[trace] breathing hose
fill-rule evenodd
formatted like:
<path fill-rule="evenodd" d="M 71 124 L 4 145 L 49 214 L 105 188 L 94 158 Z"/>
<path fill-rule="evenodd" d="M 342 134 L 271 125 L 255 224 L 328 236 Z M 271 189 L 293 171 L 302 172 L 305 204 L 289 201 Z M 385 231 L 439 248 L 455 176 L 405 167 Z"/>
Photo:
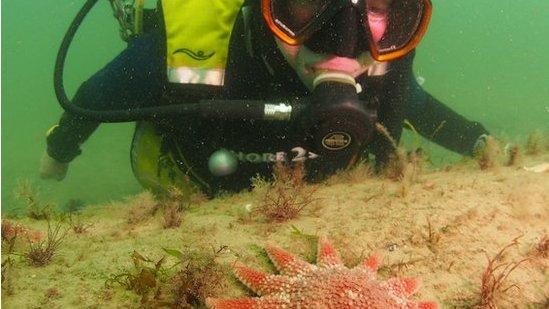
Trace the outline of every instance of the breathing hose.
<path fill-rule="evenodd" d="M 239 119 L 244 120 L 248 119 L 267 120 L 289 120 L 296 117 L 296 113 L 304 109 L 304 104 L 295 103 L 291 105 L 284 103 L 269 104 L 261 101 L 237 100 L 202 100 L 198 103 L 173 104 L 139 108 L 135 109 L 102 111 L 83 108 L 72 103 L 66 93 L 64 85 L 64 68 L 68 51 L 76 33 L 86 16 L 96 4 L 98 0 L 87 0 L 75 17 L 69 27 L 63 39 L 57 54 L 54 72 L 54 85 L 55 93 L 59 103 L 64 110 L 92 121 L 116 123 L 114 122 L 128 122 L 169 118 L 185 115 L 194 115 L 211 119 Z"/>

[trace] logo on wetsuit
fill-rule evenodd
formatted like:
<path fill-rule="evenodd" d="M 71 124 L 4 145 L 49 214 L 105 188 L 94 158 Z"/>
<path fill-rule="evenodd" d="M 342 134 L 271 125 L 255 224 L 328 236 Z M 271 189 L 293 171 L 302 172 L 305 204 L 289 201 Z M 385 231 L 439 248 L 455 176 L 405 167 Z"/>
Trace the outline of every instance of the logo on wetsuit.
<path fill-rule="evenodd" d="M 291 149 L 293 156 L 286 152 L 281 151 L 274 153 L 245 153 L 240 151 L 236 151 L 230 150 L 230 152 L 239 160 L 237 161 L 252 163 L 279 162 L 287 162 L 285 161 L 297 162 L 304 161 L 308 159 L 314 159 L 319 157 L 318 155 L 305 149 L 302 147 L 295 147 Z M 291 157 L 290 161 L 288 157 Z"/>
<path fill-rule="evenodd" d="M 342 132 L 334 132 L 327 134 L 322 140 L 322 144 L 326 149 L 333 150 L 340 150 L 345 148 L 351 144 L 351 137 L 348 133 Z"/>
<path fill-rule="evenodd" d="M 200 50 L 197 52 L 195 52 L 189 49 L 185 48 L 175 50 L 172 54 L 174 55 L 178 53 L 183 53 L 196 60 L 203 61 L 208 59 L 212 57 L 215 53 L 216 52 L 212 52 L 208 54 L 207 55 L 204 51 Z"/>

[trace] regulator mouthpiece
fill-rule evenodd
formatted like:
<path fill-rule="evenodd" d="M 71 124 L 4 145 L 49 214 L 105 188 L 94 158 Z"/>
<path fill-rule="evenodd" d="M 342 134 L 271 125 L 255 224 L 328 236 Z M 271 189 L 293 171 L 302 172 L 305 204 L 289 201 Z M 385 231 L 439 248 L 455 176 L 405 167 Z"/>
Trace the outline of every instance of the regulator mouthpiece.
<path fill-rule="evenodd" d="M 347 84 L 354 86 L 357 94 L 362 92 L 362 86 L 356 82 L 355 78 L 348 74 L 340 72 L 328 71 L 322 73 L 315 77 L 313 81 L 313 89 L 316 89 L 319 84 L 326 82 L 334 82 L 338 83 Z"/>

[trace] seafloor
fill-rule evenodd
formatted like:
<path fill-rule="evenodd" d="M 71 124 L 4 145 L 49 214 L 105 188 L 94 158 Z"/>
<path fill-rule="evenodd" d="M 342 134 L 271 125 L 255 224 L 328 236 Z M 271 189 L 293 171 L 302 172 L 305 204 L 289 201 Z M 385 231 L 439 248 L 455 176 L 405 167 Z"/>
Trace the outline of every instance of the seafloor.
<path fill-rule="evenodd" d="M 549 152 L 524 157 L 513 166 L 497 166 L 481 170 L 474 160 L 419 173 L 403 182 L 369 174 L 365 166 L 339 174 L 326 182 L 301 189 L 311 198 L 296 218 L 278 223 L 268 220 L 261 209 L 268 187 L 264 184 L 253 191 L 202 201 L 196 199 L 181 212 L 180 227 L 165 228 L 165 213 L 148 192 L 106 205 L 88 206 L 61 224 L 67 232 L 51 262 L 44 266 L 31 266 L 27 254 L 29 243 L 21 235 L 31 235 L 33 231 L 47 232 L 47 221 L 28 218 L 9 219 L 12 224 L 18 224 L 24 229 L 8 255 L 3 234 L 2 305 L 6 308 L 93 308 L 184 307 L 184 298 L 200 303 L 201 297 L 254 296 L 234 278 L 228 265 L 237 259 L 250 266 L 270 272 L 275 271 L 261 248 L 267 243 L 274 243 L 314 263 L 317 235 L 327 234 L 347 266 L 354 266 L 374 251 L 384 255 L 384 265 L 380 270 L 381 279 L 397 276 L 417 277 L 424 283 L 413 299 L 437 301 L 443 308 L 474 308 L 494 304 L 501 308 L 547 308 L 549 301 L 548 243 L 549 213 L 549 172 L 542 167 L 549 162 Z M 489 260 L 493 261 L 493 279 L 501 281 L 499 287 L 482 289 L 482 278 Z M 79 234 L 73 230 L 74 226 L 84 228 Z M 50 220 L 53 227 L 57 219 L 53 215 Z M 169 255 L 163 248 L 175 249 Z M 534 165 L 539 169 L 524 169 Z M 496 254 L 508 245 L 501 255 Z"/>

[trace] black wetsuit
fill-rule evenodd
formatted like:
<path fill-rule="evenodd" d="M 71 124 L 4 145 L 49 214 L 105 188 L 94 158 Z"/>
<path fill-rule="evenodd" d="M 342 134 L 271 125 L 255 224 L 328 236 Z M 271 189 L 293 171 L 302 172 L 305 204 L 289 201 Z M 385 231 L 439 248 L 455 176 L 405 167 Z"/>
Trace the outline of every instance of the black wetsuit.
<path fill-rule="evenodd" d="M 160 27 L 137 38 L 116 58 L 82 85 L 73 99 L 73 103 L 90 109 L 103 110 L 150 106 L 172 102 L 195 102 L 200 99 L 211 98 L 270 100 L 279 98 L 304 97 L 310 93 L 285 60 L 276 46 L 272 35 L 263 23 L 259 6 L 250 0 L 250 14 L 239 14 L 230 40 L 229 55 L 223 87 L 171 84 L 166 79 L 165 36 Z M 272 155 L 279 151 L 290 153 L 292 148 L 300 145 L 300 141 L 293 140 L 292 126 L 282 122 L 261 123 L 256 121 L 217 121 L 201 119 L 194 117 L 182 117 L 178 119 L 159 120 L 156 124 L 160 134 L 165 137 L 165 150 L 185 157 L 186 162 L 215 190 L 219 189 L 238 190 L 249 185 L 249 178 L 258 174 L 270 174 L 270 166 L 263 161 L 272 161 Z M 356 79 L 364 88 L 360 98 L 375 97 L 379 100 L 378 121 L 385 126 L 396 140 L 400 139 L 404 119 L 408 120 L 421 135 L 430 139 L 448 149 L 466 155 L 471 154 L 475 142 L 480 135 L 488 133 L 479 123 L 470 121 L 454 112 L 422 89 L 417 83 L 412 70 L 414 51 L 408 55 L 390 63 L 387 73 L 381 76 L 361 76 Z M 59 124 L 48 137 L 48 155 L 61 162 L 71 162 L 80 152 L 80 146 L 93 132 L 99 124 L 64 112 Z M 207 170 L 207 162 L 210 155 L 219 148 L 226 148 L 240 155 L 240 166 L 235 174 L 221 178 L 212 176 Z M 384 162 L 392 148 L 386 138 L 376 133 L 367 150 L 376 156 L 377 161 Z"/>

